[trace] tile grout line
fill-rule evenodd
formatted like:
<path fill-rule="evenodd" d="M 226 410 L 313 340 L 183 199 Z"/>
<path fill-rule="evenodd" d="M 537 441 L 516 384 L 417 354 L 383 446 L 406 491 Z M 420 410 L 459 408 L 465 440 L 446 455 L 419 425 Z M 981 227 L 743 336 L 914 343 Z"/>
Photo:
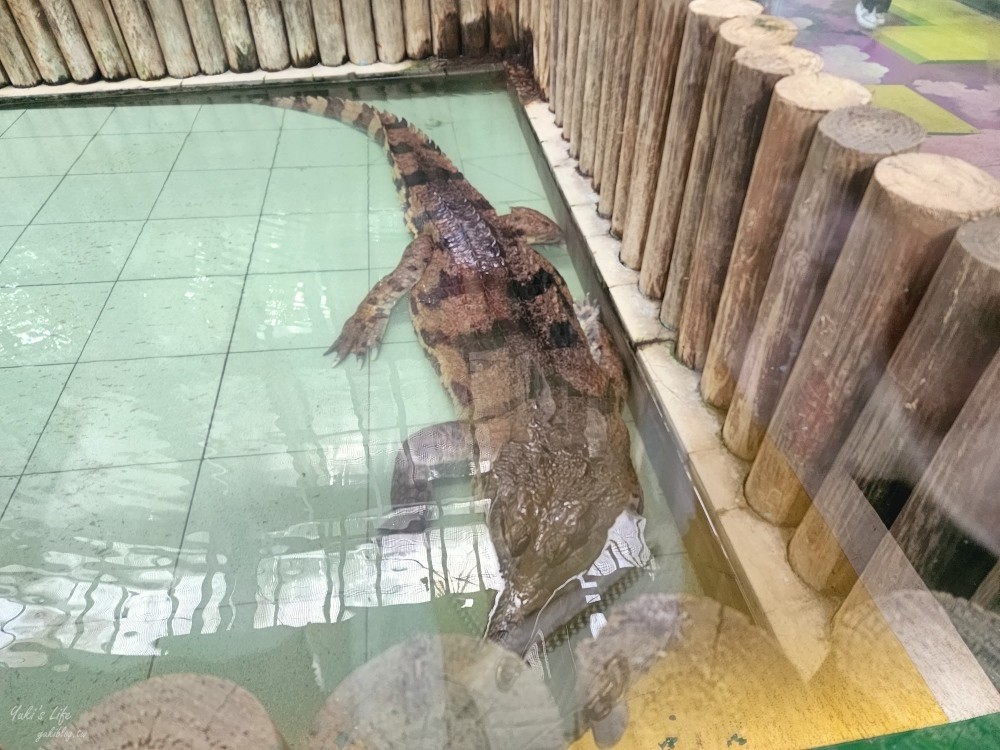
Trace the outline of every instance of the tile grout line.
<path fill-rule="evenodd" d="M 183 546 L 191 516 L 203 466 L 206 460 L 212 431 L 230 356 L 232 352 L 232 344 L 235 337 L 239 316 L 242 306 L 253 255 L 260 229 L 260 218 L 263 214 L 263 208 L 266 201 L 280 141 L 280 131 L 275 143 L 268 178 L 265 184 L 252 244 L 248 255 L 240 293 L 234 313 L 230 335 L 223 361 L 215 396 L 205 435 L 204 442 L 192 486 L 191 495 L 184 521 L 179 535 L 177 547 L 178 553 L 175 559 L 172 571 L 172 581 L 167 593 L 172 601 L 175 597 L 175 590 Z M 150 660 L 147 678 L 151 677 L 158 656 L 154 655 Z"/>
<path fill-rule="evenodd" d="M 65 379 L 58 395 L 54 401 L 52 406 L 28 456 L 8 497 L 0 511 L 0 521 L 2 521 L 15 495 L 27 468 L 39 445 L 53 415 L 66 389 L 68 383 L 73 374 L 86 346 L 94 329 L 92 328 L 76 360 L 73 364 Z M 28 227 L 32 226 L 35 220 L 45 208 L 49 201 L 61 185 L 77 160 L 82 157 L 83 150 L 86 150 L 86 145 L 74 162 L 67 169 L 66 173 L 62 175 L 59 181 L 39 207 L 32 217 L 24 226 L 18 236 L 14 241 L 9 248 L 0 259 L 0 264 L 4 260 L 26 231 Z M 112 292 L 113 286 L 108 293 L 101 310 L 102 313 Z M 102 127 L 113 112 L 115 108 L 112 108 L 101 124 Z M 100 130 L 99 126 L 88 142 L 88 147 L 96 136 L 96 132 Z M 96 319 L 93 327 L 96 327 Z"/>
<path fill-rule="evenodd" d="M 87 346 L 92 337 L 114 291 L 128 261 L 138 242 L 147 221 L 155 208 L 155 206 L 161 195 L 166 184 L 166 179 L 160 189 L 156 198 L 152 202 L 148 213 L 145 219 L 141 220 L 143 225 L 132 244 L 128 254 L 123 262 L 117 278 L 112 283 L 101 309 L 94 321 L 93 326 L 87 336 L 81 348 L 80 353 L 72 364 L 72 366 L 64 382 L 61 390 L 52 407 L 29 455 L 14 487 L 12 491 L 9 499 L 0 513 L 0 521 L 2 521 L 10 502 L 13 498 L 28 467 L 43 437 L 52 417 L 56 410 L 65 392 L 68 385 L 81 361 Z M 65 174 L 59 183 L 39 209 L 38 213 L 36 213 L 31 222 L 26 225 L 24 231 L 30 226 L 34 226 L 34 220 L 47 204 L 49 200 L 68 175 L 73 166 L 82 157 L 83 153 L 93 141 L 97 134 L 95 133 L 91 140 L 74 162 L 70 165 Z M 113 107 L 106 118 L 102 123 L 101 128 L 109 119 L 118 107 Z M 89 363 L 85 361 L 82 363 L 86 364 Z M 61 363 L 65 365 L 70 363 Z M 1 368 L 5 370 L 10 368 Z M 180 152 L 178 150 L 178 158 Z M 18 242 L 15 240 L 15 244 Z"/>

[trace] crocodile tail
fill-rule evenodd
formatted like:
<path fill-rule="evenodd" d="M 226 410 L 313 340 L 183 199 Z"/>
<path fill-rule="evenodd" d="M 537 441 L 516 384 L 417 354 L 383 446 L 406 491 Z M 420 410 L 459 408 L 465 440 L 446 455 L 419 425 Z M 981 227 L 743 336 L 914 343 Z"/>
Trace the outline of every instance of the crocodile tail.
<path fill-rule="evenodd" d="M 310 113 L 335 119 L 364 132 L 384 149 L 393 169 L 394 182 L 404 210 L 407 226 L 416 237 L 432 219 L 434 185 L 461 183 L 461 193 L 480 210 L 492 210 L 492 206 L 467 182 L 461 172 L 429 137 L 404 119 L 361 102 L 332 97 L 317 96 L 271 97 L 266 102 L 271 105 Z"/>

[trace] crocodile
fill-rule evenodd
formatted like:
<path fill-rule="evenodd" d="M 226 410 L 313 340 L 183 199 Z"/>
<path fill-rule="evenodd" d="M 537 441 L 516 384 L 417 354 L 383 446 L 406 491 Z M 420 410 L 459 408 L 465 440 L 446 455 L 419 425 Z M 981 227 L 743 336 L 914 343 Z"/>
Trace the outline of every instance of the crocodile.
<path fill-rule="evenodd" d="M 407 437 L 395 461 L 391 493 L 393 508 L 423 508 L 432 504 L 433 483 L 442 477 L 471 477 L 476 496 L 490 500 L 487 522 L 505 583 L 490 614 L 485 637 L 524 655 L 533 641 L 543 610 L 567 612 L 565 583 L 589 567 L 605 547 L 607 532 L 623 511 L 642 512 L 642 493 L 630 456 L 630 438 L 622 413 L 627 388 L 623 365 L 593 305 L 576 305 L 556 268 L 532 246 L 561 240 L 559 225 L 532 208 L 516 207 L 501 215 L 429 137 L 405 120 L 364 103 L 329 97 L 272 97 L 269 104 L 335 119 L 367 133 L 387 154 L 412 239 L 395 269 L 374 285 L 328 350 L 338 364 L 353 354 L 363 363 L 366 355 L 376 356 L 393 307 L 408 294 L 414 328 L 457 412 L 458 420 L 422 429 Z"/>

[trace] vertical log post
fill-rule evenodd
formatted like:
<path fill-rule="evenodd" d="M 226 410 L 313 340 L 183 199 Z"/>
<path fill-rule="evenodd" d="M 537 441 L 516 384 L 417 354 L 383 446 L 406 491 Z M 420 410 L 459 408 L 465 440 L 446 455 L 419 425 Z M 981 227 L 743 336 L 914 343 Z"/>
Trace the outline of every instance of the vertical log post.
<path fill-rule="evenodd" d="M 40 7 L 32 0 L 6 0 L 9 8 L 20 30 L 23 38 L 42 78 L 46 83 L 57 84 L 67 82 L 70 76 L 58 45 L 49 28 Z"/>
<path fill-rule="evenodd" d="M 278 0 L 245 0 L 255 41 L 260 67 L 266 71 L 277 71 L 287 69 L 290 64 L 289 49 L 280 7 Z"/>
<path fill-rule="evenodd" d="M 1000 182 L 960 159 L 930 154 L 903 154 L 885 158 L 878 164 L 841 253 L 746 483 L 745 494 L 753 509 L 776 524 L 798 525 L 867 399 L 872 392 L 958 226 L 968 220 L 1000 210 Z"/>
<path fill-rule="evenodd" d="M 182 6 L 180 0 L 159 0 L 147 4 L 168 73 L 175 78 L 184 78 L 197 75 L 200 70 Z"/>
<path fill-rule="evenodd" d="M 488 48 L 488 25 L 486 0 L 460 0 L 462 54 L 467 56 L 480 58 L 485 55 Z"/>
<path fill-rule="evenodd" d="M 652 36 L 653 15 L 659 0 L 639 0 L 635 44 L 632 60 L 624 121 L 617 182 L 611 214 L 611 227 L 610 234 L 618 239 L 622 238 L 628 215 L 633 178 L 633 172 L 637 159 L 636 153 L 643 97 L 647 73 L 647 65 L 658 45 Z"/>
<path fill-rule="evenodd" d="M 547 0 L 547 6 L 549 33 L 548 90 L 549 110 L 555 113 L 555 100 L 558 94 L 556 84 L 559 53 L 559 20 L 561 0 Z"/>
<path fill-rule="evenodd" d="M 318 44 L 310 0 L 281 0 L 281 5 L 288 41 L 291 64 L 295 67 L 310 67 L 317 64 L 319 57 Z"/>
<path fill-rule="evenodd" d="M 620 31 L 622 4 L 610 1 L 606 2 L 608 16 L 605 30 L 606 40 L 604 52 L 604 66 L 601 78 L 601 90 L 598 108 L 599 118 L 596 137 L 593 176 L 594 190 L 599 192 L 604 168 L 604 156 L 606 152 L 607 130 L 609 126 L 611 103 L 611 91 L 616 72 L 614 67 L 621 39 Z M 631 45 L 631 38 L 627 41 Z"/>
<path fill-rule="evenodd" d="M 533 18 L 536 53 L 534 58 L 535 64 L 536 78 L 545 99 L 551 99 L 550 74 L 550 51 L 549 47 L 551 19 L 551 12 L 552 0 L 533 0 Z"/>
<path fill-rule="evenodd" d="M 995 567 L 1000 550 L 1000 467 L 996 459 L 996 426 L 1000 421 L 996 395 L 1000 386 L 1000 357 L 995 357 L 972 393 L 892 529 L 901 549 L 929 588 L 946 591 L 962 597 L 973 596 Z"/>
<path fill-rule="evenodd" d="M 789 549 L 789 561 L 800 576 L 815 589 L 846 595 L 856 579 L 855 570 L 864 570 L 885 531 L 894 522 L 980 378 L 1000 348 L 1000 328 L 997 324 L 997 312 L 1000 308 L 1000 217 L 990 217 L 962 225 L 954 238 L 878 384 L 858 418 L 834 466 L 793 537 Z M 864 508 L 853 507 L 860 487 Z M 880 522 L 869 523 L 874 511 Z"/>
<path fill-rule="evenodd" d="M 642 257 L 639 288 L 647 297 L 661 299 L 673 248 L 672 243 L 678 220 L 712 58 L 719 27 L 730 18 L 759 16 L 764 9 L 760 4 L 749 0 L 694 0 L 688 8 L 677 71 L 674 99 L 671 105 L 648 230 Z"/>
<path fill-rule="evenodd" d="M 591 0 L 591 15 L 587 45 L 588 60 L 584 88 L 584 99 L 582 112 L 580 150 L 580 171 L 585 175 L 593 175 L 597 136 L 600 120 L 600 102 L 605 51 L 608 28 L 608 0 Z"/>
<path fill-rule="evenodd" d="M 247 10 L 242 0 L 214 0 L 217 16 L 229 67 L 236 72 L 249 72 L 259 69 L 258 57 Z M 332 0 L 314 0 L 314 2 L 329 2 Z"/>
<path fill-rule="evenodd" d="M 925 137 L 924 130 L 907 116 L 875 107 L 858 106 L 835 111 L 825 115 L 818 125 L 783 234 L 780 239 L 742 363 L 737 384 L 723 430 L 723 438 L 730 451 L 746 460 L 754 459 L 790 375 L 801 345 L 848 233 L 876 163 L 886 156 L 915 150 Z"/>
<path fill-rule="evenodd" d="M 208 74 L 220 74 L 226 71 L 226 58 L 225 49 L 215 11 L 211 0 L 182 0 L 199 67 L 202 72 Z"/>
<path fill-rule="evenodd" d="M 564 90 L 566 70 L 566 59 L 568 43 L 569 0 L 555 0 L 555 5 L 557 36 L 555 44 L 553 91 L 551 101 L 554 114 L 554 121 L 557 127 L 562 127 L 563 123 L 564 98 L 565 94 Z"/>
<path fill-rule="evenodd" d="M 575 101 L 576 79 L 576 67 L 579 48 L 582 9 L 581 3 L 570 1 L 567 16 L 567 53 L 565 63 L 564 86 L 562 98 L 563 106 L 563 138 L 568 141 L 571 139 Z"/>
<path fill-rule="evenodd" d="M 744 204 L 726 280 L 701 380 L 701 391 L 705 401 L 721 409 L 729 406 L 776 250 L 786 223 L 817 125 L 825 113 L 838 108 L 868 104 L 871 99 L 870 91 L 856 82 L 822 73 L 792 75 L 776 84 Z"/>
<path fill-rule="evenodd" d="M 52 33 L 58 45 L 73 80 L 80 83 L 91 82 L 99 76 L 98 68 L 82 28 L 70 0 L 38 0 Z"/>
<path fill-rule="evenodd" d="M 737 51 L 744 47 L 761 47 L 791 44 L 797 34 L 797 27 L 786 19 L 765 16 L 731 18 L 720 26 L 706 83 L 690 164 L 683 191 L 683 199 L 674 237 L 662 238 L 663 245 L 672 247 L 669 270 L 666 281 L 659 320 L 667 327 L 676 330 L 679 324 L 682 303 L 687 286 L 692 252 L 700 222 L 703 203 L 715 148 L 721 112 L 728 85 L 732 61 Z"/>
<path fill-rule="evenodd" d="M 431 18 L 433 47 L 434 55 L 441 58 L 453 58 L 460 56 L 461 48 L 460 17 L 458 0 L 431 0 Z"/>
<path fill-rule="evenodd" d="M 130 61 L 126 62 L 127 51 L 120 47 L 114 28 L 108 18 L 102 0 L 72 0 L 72 4 L 102 77 L 107 80 L 119 80 L 131 76 Z"/>
<path fill-rule="evenodd" d="M 403 0 L 403 12 L 405 36 L 406 56 L 410 59 L 417 60 L 430 57 L 432 50 L 430 5 L 428 0 Z"/>
<path fill-rule="evenodd" d="M 614 208 L 624 136 L 626 110 L 631 83 L 631 70 L 634 55 L 638 55 L 641 31 L 637 26 L 639 15 L 639 0 L 623 0 L 620 11 L 619 42 L 613 65 L 610 102 L 605 132 L 604 163 L 601 171 L 600 198 L 597 213 L 604 218 L 610 218 Z"/>
<path fill-rule="evenodd" d="M 641 264 L 643 248 L 650 217 L 674 82 L 679 56 L 687 6 L 679 0 L 663 0 L 655 3 L 650 44 L 643 87 L 627 211 L 624 224 L 620 260 L 626 266 L 638 270 Z"/>
<path fill-rule="evenodd" d="M 590 52 L 587 48 L 589 41 L 591 14 L 593 0 L 580 0 L 580 25 L 578 47 L 576 58 L 576 68 L 573 80 L 574 89 L 573 98 L 573 110 L 571 124 L 569 152 L 572 157 L 579 159 L 583 128 L 584 108 L 587 70 L 590 62 Z"/>
<path fill-rule="evenodd" d="M 505 56 L 511 52 L 516 47 L 516 0 L 488 0 L 488 10 L 490 33 L 490 46 L 492 51 L 498 55 Z"/>
<path fill-rule="evenodd" d="M 5 0 L 0 0 L 0 62 L 14 87 L 30 87 L 40 84 L 42 79 Z"/>
<path fill-rule="evenodd" d="M 819 73 L 823 60 L 814 53 L 799 48 L 781 46 L 768 49 L 743 49 L 736 54 L 720 122 L 716 151 L 706 188 L 706 196 L 692 258 L 689 279 L 678 330 L 677 355 L 679 360 L 696 371 L 703 368 L 748 186 L 774 86 L 781 78 L 799 73 Z"/>
<path fill-rule="evenodd" d="M 350 62 L 357 65 L 368 65 L 377 61 L 377 54 L 374 29 L 369 0 L 342 0 L 342 6 L 347 49 Z"/>
<path fill-rule="evenodd" d="M 372 0 L 372 12 L 378 57 L 381 62 L 390 63 L 397 63 L 404 59 L 406 55 L 403 16 L 401 0 Z"/>
<path fill-rule="evenodd" d="M 144 3 L 139 0 L 109 0 L 119 25 L 122 36 L 127 46 L 138 77 L 143 80 L 152 80 L 164 77 L 167 71 L 160 47 L 151 20 Z"/>

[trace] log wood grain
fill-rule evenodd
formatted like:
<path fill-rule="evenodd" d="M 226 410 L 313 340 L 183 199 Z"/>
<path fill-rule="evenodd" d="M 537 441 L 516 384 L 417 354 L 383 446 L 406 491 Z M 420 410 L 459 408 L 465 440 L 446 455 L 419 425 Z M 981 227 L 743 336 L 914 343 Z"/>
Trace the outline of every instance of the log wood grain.
<path fill-rule="evenodd" d="M 634 50 L 638 43 L 639 30 L 637 26 L 639 13 L 639 0 L 623 0 L 620 11 L 619 39 L 613 64 L 613 76 L 607 118 L 601 175 L 598 214 L 604 218 L 610 218 L 614 208 L 624 136 L 626 109 L 631 82 L 631 71 Z"/>
<path fill-rule="evenodd" d="M 641 267 L 642 253 L 648 228 L 676 71 L 678 62 L 686 14 L 686 5 L 678 0 L 667 0 L 655 3 L 652 23 L 651 40 L 645 68 L 629 191 L 627 211 L 623 226 L 620 259 L 623 264 L 636 270 Z"/>
<path fill-rule="evenodd" d="M 461 34 L 460 11 L 458 0 L 431 0 L 431 18 L 434 55 L 441 58 L 451 58 L 458 57 L 461 53 Z"/>
<path fill-rule="evenodd" d="M 31 87 L 39 84 L 42 80 L 38 70 L 11 12 L 5 0 L 0 0 L 0 61 L 12 85 L 16 87 Z"/>
<path fill-rule="evenodd" d="M 119 41 L 116 24 L 109 20 L 103 0 L 72 0 L 72 4 L 89 46 L 103 78 L 107 80 L 121 80 L 134 74 L 127 51 Z"/>
<path fill-rule="evenodd" d="M 775 253 L 780 241 L 817 125 L 826 112 L 843 107 L 863 105 L 870 102 L 871 94 L 865 87 L 853 81 L 823 73 L 793 75 L 777 82 L 747 192 L 700 385 L 705 401 L 719 408 L 727 408 L 731 401 Z"/>
<path fill-rule="evenodd" d="M 167 73 L 167 69 L 152 22 L 145 4 L 140 0 L 108 0 L 114 12 L 124 42 L 127 47 L 137 75 L 141 80 L 154 80 L 164 77 Z"/>
<path fill-rule="evenodd" d="M 256 46 L 260 67 L 266 71 L 279 71 L 288 68 L 290 64 L 290 57 L 288 39 L 286 34 L 279 0 L 245 0 Z"/>
<path fill-rule="evenodd" d="M 835 463 L 789 545 L 789 561 L 800 576 L 815 589 L 846 596 L 856 579 L 855 570 L 864 570 L 886 530 L 901 512 L 974 388 L 1000 348 L 1000 327 L 997 320 L 1000 309 L 1000 217 L 988 217 L 960 227 L 873 393 L 858 418 Z M 967 549 L 961 568 L 968 587 L 962 594 L 971 596 L 979 579 L 972 571 L 975 555 Z M 879 521 L 870 524 L 868 505 L 877 513 Z M 857 508 L 858 488 L 864 493 L 860 499 L 865 507 Z M 949 554 L 948 549 L 936 551 L 936 556 Z"/>
<path fill-rule="evenodd" d="M 676 230 L 705 90 L 719 27 L 730 18 L 759 16 L 764 9 L 760 4 L 749 0 L 695 0 L 688 7 L 677 69 L 675 91 L 665 134 L 662 157 L 659 167 L 648 232 L 643 250 L 639 286 L 644 295 L 654 299 L 662 298 L 673 246 L 668 244 Z"/>
<path fill-rule="evenodd" d="M 431 20 L 429 0 L 403 0 L 403 9 L 406 51 L 407 57 L 414 60 L 424 59 L 432 54 L 431 27 Z"/>
<path fill-rule="evenodd" d="M 226 71 L 227 67 L 225 48 L 212 0 L 182 0 L 185 14 L 188 20 L 188 25 L 200 69 L 204 74 L 220 74 Z"/>
<path fill-rule="evenodd" d="M 169 75 L 175 78 L 185 78 L 197 75 L 200 71 L 197 58 L 182 5 L 180 0 L 156 0 L 147 4 L 152 22 Z"/>
<path fill-rule="evenodd" d="M 705 89 L 676 231 L 674 237 L 664 236 L 662 245 L 673 247 L 659 319 L 667 328 L 676 330 L 679 324 L 681 309 L 689 278 L 691 255 L 696 239 L 717 137 L 722 106 L 727 92 L 732 60 L 738 50 L 747 47 L 792 44 L 799 30 L 790 20 L 768 16 L 731 18 L 720 26 Z"/>
<path fill-rule="evenodd" d="M 249 72 L 260 68 L 248 13 L 243 0 L 213 0 L 215 7 L 228 63 L 230 69 L 236 72 Z"/>
<path fill-rule="evenodd" d="M 744 488 L 747 500 L 756 511 L 774 523 L 796 525 L 801 520 L 864 405 L 874 389 L 957 229 L 965 221 L 1000 211 L 1000 183 L 981 170 L 955 158 L 931 154 L 899 154 L 879 161 L 824 294 Z"/>
<path fill-rule="evenodd" d="M 34 0 L 7 0 L 8 6 L 19 28 L 23 39 L 34 61 L 41 78 L 47 83 L 54 84 L 66 83 L 71 77 L 58 44 L 49 27 L 48 21 L 40 5 Z"/>
<path fill-rule="evenodd" d="M 39 4 L 44 14 L 48 27 L 56 40 L 72 79 L 79 83 L 87 83 L 99 77 L 100 72 L 78 18 L 70 0 L 39 0 Z"/>
<path fill-rule="evenodd" d="M 296 67 L 310 67 L 317 64 L 320 58 L 319 54 L 318 43 L 310 0 L 281 0 L 281 8 L 284 20 L 289 49 L 291 64 Z"/>
<path fill-rule="evenodd" d="M 755 457 L 781 395 L 875 167 L 884 156 L 916 150 L 926 135 L 922 128 L 904 115 L 885 109 L 861 106 L 841 109 L 824 116 L 817 127 L 789 216 L 775 255 L 741 367 L 738 382 L 723 429 L 723 439 L 731 452 L 749 461 Z"/>

